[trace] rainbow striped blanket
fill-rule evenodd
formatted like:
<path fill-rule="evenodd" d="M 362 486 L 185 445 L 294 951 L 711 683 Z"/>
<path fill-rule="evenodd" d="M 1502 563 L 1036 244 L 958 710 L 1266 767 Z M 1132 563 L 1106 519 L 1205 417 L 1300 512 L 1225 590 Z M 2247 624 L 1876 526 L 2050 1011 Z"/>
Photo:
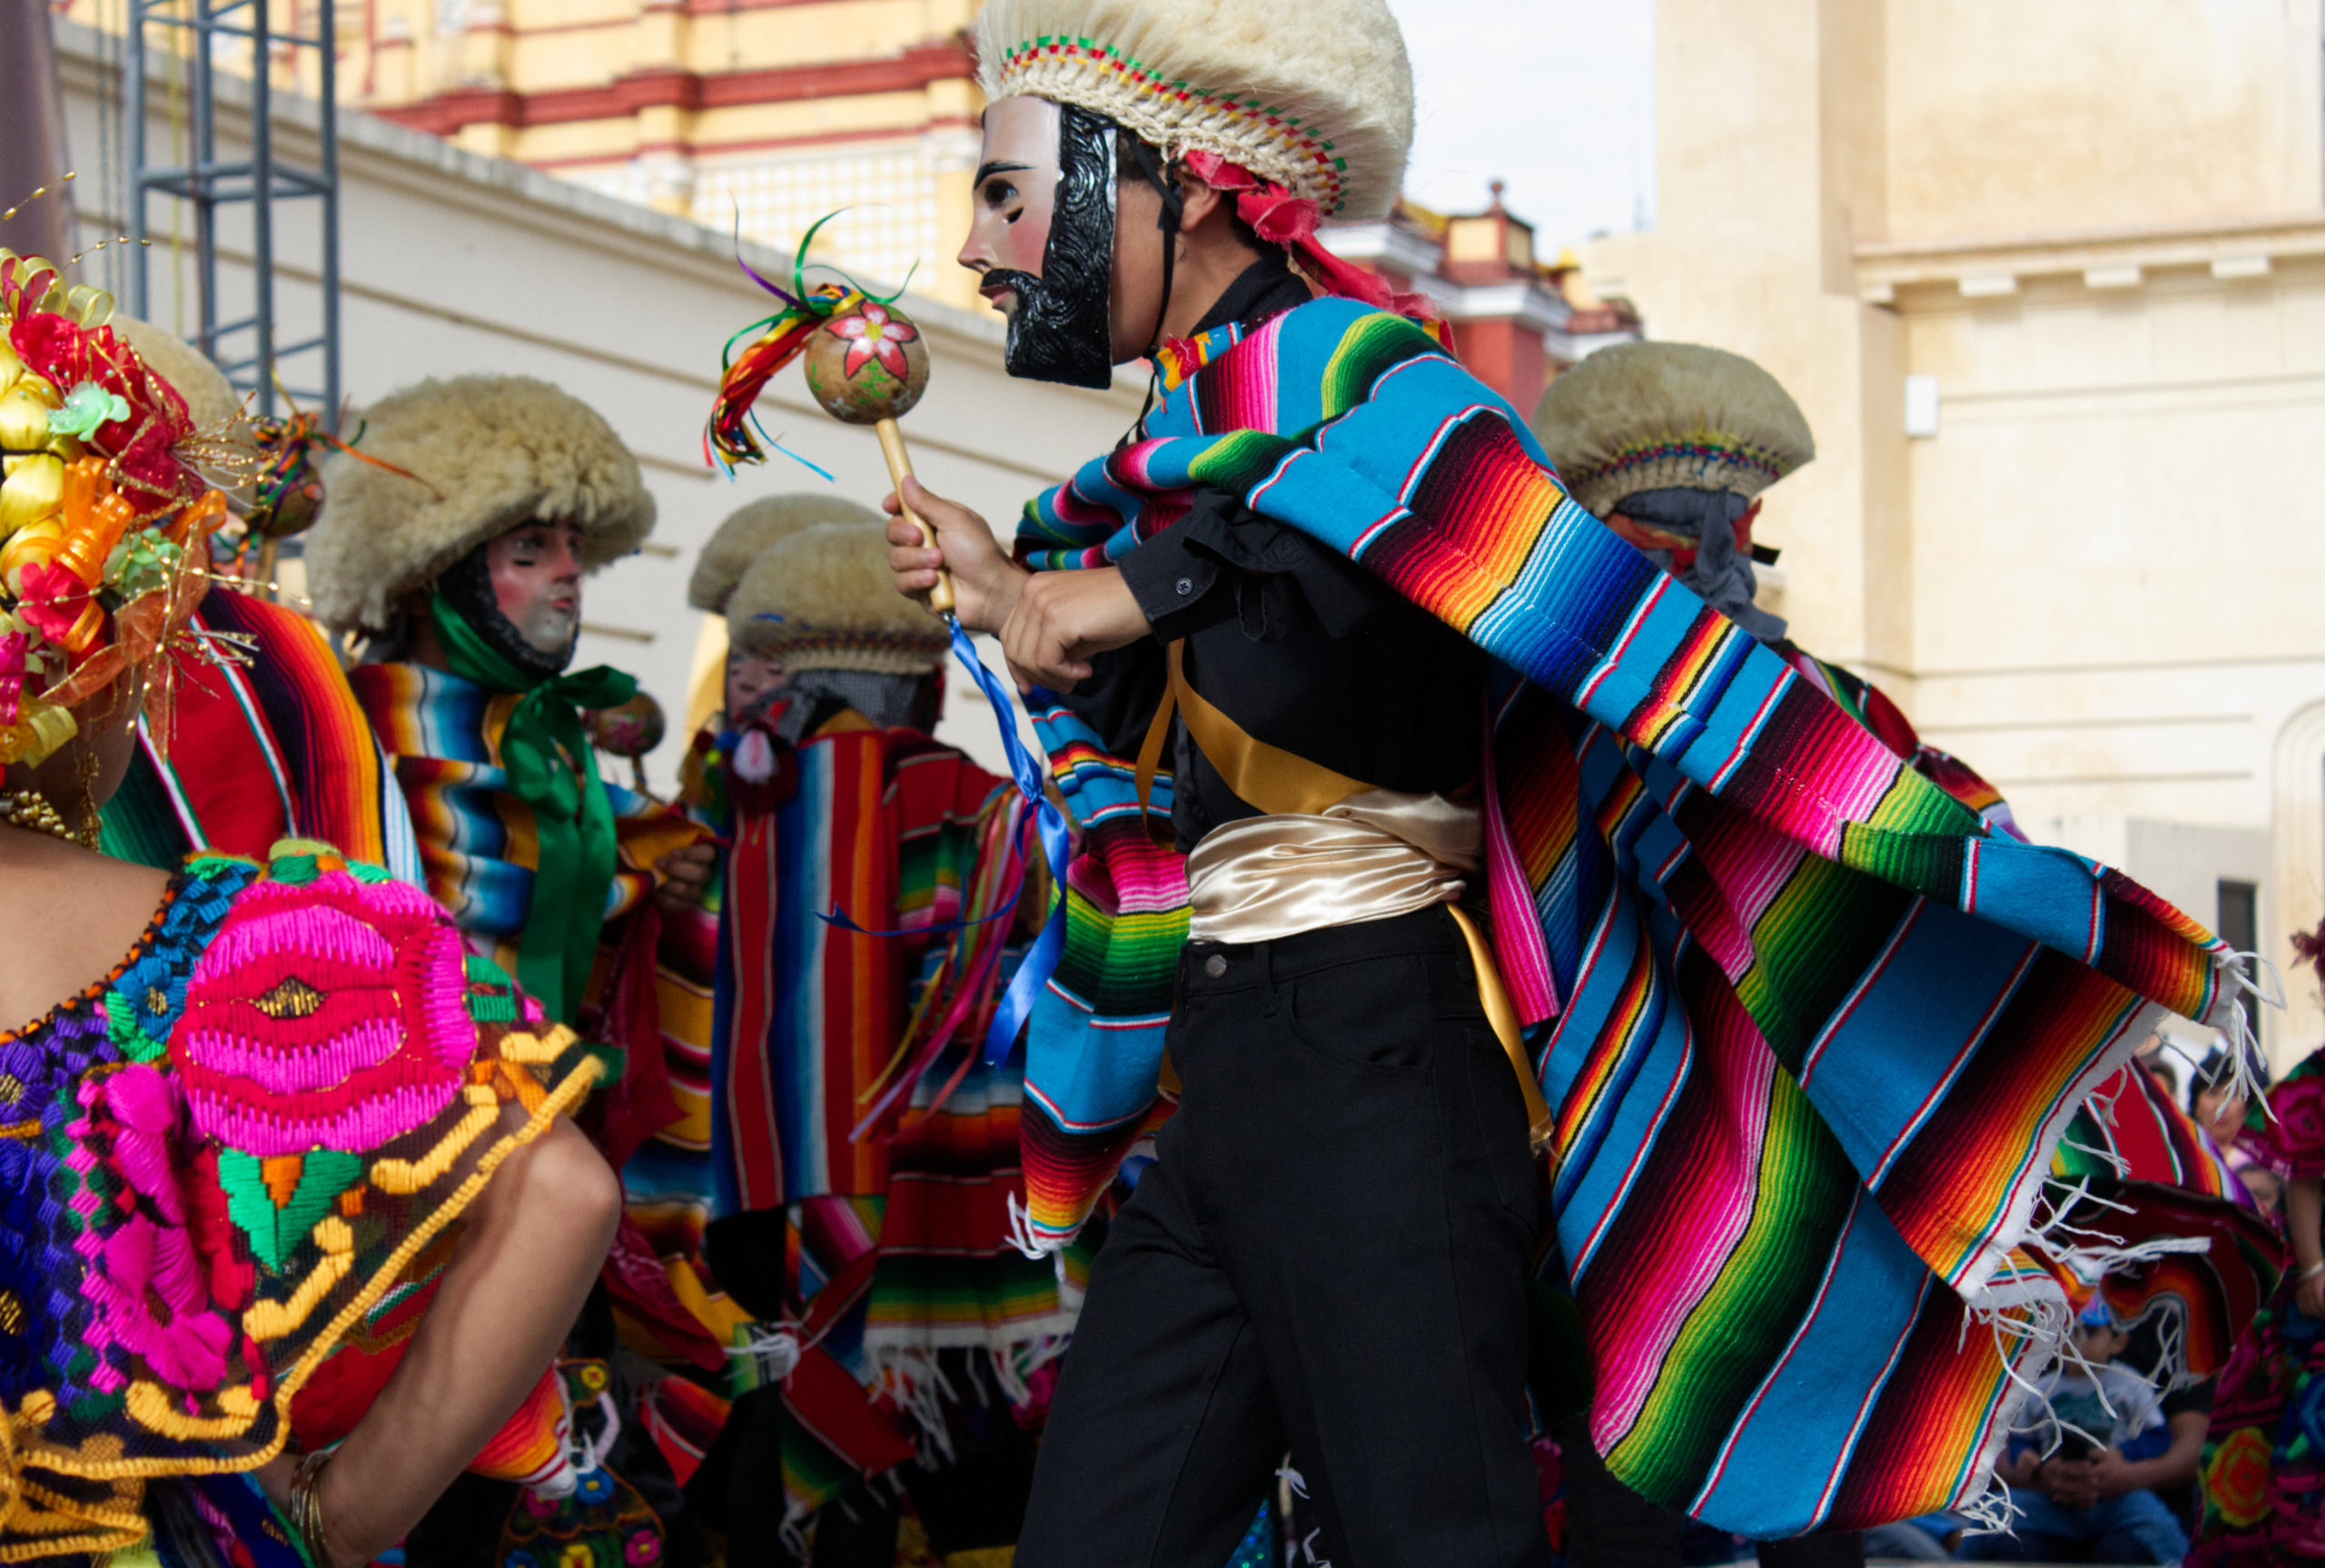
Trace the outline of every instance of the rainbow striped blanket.
<path fill-rule="evenodd" d="M 519 695 L 496 693 L 449 673 L 410 663 L 359 666 L 348 677 L 372 730 L 389 754 L 419 839 L 428 892 L 451 913 L 472 947 L 512 971 L 530 899 L 539 851 L 530 810 L 511 789 L 498 748 Z M 701 835 L 682 814 L 609 782 L 606 788 L 616 816 L 619 854 L 605 912 L 609 923 L 635 909 L 654 890 L 654 862 Z"/>
<path fill-rule="evenodd" d="M 1018 552 L 1037 569 L 1106 564 L 1172 522 L 1208 487 L 1340 550 L 1494 655 L 1506 674 L 1492 705 L 1487 861 L 1497 960 L 1530 1033 L 1557 1126 L 1556 1230 L 1595 1366 L 1594 1436 L 1617 1474 L 1649 1497 L 1755 1537 L 1859 1525 L 1978 1501 L 2028 1370 L 2056 1343 L 2066 1305 L 2051 1271 L 2023 1248 L 2060 1129 L 2166 1011 L 2226 1021 L 2225 945 L 2130 878 L 2080 856 L 1995 835 L 1779 656 L 1713 612 L 1567 497 L 1521 420 L 1411 321 L 1321 299 L 1244 332 L 1231 327 L 1164 350 L 1165 396 L 1132 440 L 1028 505 Z M 1095 833 L 1124 814 L 1125 764 L 1056 709 L 1038 715 L 1063 796 L 1085 824 L 1084 858 L 1069 881 L 1072 952 L 1034 1013 L 1028 1051 L 1026 1159 L 1033 1228 L 1052 1241 L 1076 1228 L 1119 1150 L 1152 1116 L 1174 944 L 1173 883 L 1143 833 Z"/>
<path fill-rule="evenodd" d="M 199 851 L 264 860 L 272 844 L 289 836 L 331 844 L 352 860 L 383 865 L 400 880 L 419 885 L 423 878 L 410 814 L 334 653 L 313 624 L 290 608 L 220 586 L 207 594 L 190 627 L 197 636 L 224 636 L 248 658 L 213 665 L 187 659 L 175 670 L 171 718 L 160 735 L 151 715 L 141 717 L 130 772 L 104 809 L 103 847 L 109 855 L 171 870 Z"/>

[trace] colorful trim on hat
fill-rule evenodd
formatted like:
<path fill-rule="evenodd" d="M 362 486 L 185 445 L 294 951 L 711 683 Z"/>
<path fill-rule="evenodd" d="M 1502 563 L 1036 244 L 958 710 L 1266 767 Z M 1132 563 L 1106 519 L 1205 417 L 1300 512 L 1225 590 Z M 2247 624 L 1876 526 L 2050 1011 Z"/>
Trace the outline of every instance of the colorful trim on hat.
<path fill-rule="evenodd" d="M 1607 461 L 1584 468 L 1563 468 L 1559 472 L 1578 499 L 1595 510 L 1638 489 L 1707 479 L 1719 470 L 1736 470 L 1737 485 L 1722 486 L 1752 496 L 1786 476 L 1795 466 L 1772 449 L 1720 435 L 1700 434 L 1686 439 L 1659 439 L 1627 447 Z"/>
<path fill-rule="evenodd" d="M 1083 37 L 1041 36 L 1012 45 L 1002 56 L 998 74 L 1004 96 L 1023 91 L 1038 96 L 1056 96 L 1054 84 L 1024 80 L 1045 66 L 1091 78 L 1105 92 L 1100 101 L 1077 100 L 1081 106 L 1109 116 L 1165 148 L 1190 139 L 1188 120 L 1199 117 L 1213 123 L 1192 127 L 1212 148 L 1285 184 L 1318 204 L 1326 216 L 1337 212 L 1343 203 L 1346 160 L 1335 155 L 1333 143 L 1302 127 L 1301 120 L 1271 106 L 1166 78 L 1116 48 Z"/>

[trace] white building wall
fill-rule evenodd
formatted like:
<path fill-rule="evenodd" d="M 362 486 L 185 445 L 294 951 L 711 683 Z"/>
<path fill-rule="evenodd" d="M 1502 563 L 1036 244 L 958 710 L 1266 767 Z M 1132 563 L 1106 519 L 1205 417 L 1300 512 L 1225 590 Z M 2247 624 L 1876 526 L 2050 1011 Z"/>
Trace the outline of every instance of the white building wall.
<path fill-rule="evenodd" d="M 638 455 L 660 515 L 648 548 L 590 580 L 579 663 L 608 663 L 634 673 L 670 715 L 670 737 L 649 761 L 650 776 L 668 786 L 688 744 L 681 727 L 704 617 L 686 606 L 684 588 L 698 548 L 727 513 L 757 495 L 826 488 L 826 481 L 778 454 L 731 484 L 702 463 L 701 435 L 727 338 L 777 305 L 739 271 L 731 237 L 355 113 L 341 115 L 343 376 L 355 407 L 426 377 L 516 372 L 551 380 L 600 411 Z M 913 296 L 905 302 L 927 336 L 934 361 L 929 393 L 903 423 L 920 478 L 934 490 L 976 508 L 1006 537 L 1025 499 L 1111 446 L 1138 412 L 1134 389 L 1095 393 L 1007 380 L 1002 369 L 999 322 Z M 873 433 L 834 422 L 811 400 L 796 367 L 777 380 L 758 406 L 767 429 L 836 476 L 836 493 L 874 506 L 890 487 Z M 98 167 L 106 104 L 116 99 L 88 29 L 57 25 L 84 243 L 124 226 L 117 185 Z M 313 219 L 290 205 L 278 225 L 282 335 L 294 340 L 314 330 L 319 256 Z M 170 218 L 154 203 L 151 317 L 190 334 L 197 316 L 191 267 L 169 243 Z M 1000 743 L 984 702 L 955 670 L 941 735 L 997 768 Z M 222 318 L 248 311 L 248 226 L 238 220 L 223 231 Z M 280 155 L 306 163 L 315 157 L 312 113 L 296 103 L 277 118 Z M 247 133 L 242 96 L 230 82 L 220 114 L 221 156 L 235 156 Z M 157 163 L 176 135 L 165 91 L 156 83 L 151 133 Z M 787 278 L 791 258 L 747 243 L 742 257 L 768 278 Z M 88 280 L 119 288 L 123 271 L 108 251 L 84 262 Z M 295 360 L 283 370 L 294 388 L 317 372 Z M 922 257 L 922 274 L 951 261 Z"/>

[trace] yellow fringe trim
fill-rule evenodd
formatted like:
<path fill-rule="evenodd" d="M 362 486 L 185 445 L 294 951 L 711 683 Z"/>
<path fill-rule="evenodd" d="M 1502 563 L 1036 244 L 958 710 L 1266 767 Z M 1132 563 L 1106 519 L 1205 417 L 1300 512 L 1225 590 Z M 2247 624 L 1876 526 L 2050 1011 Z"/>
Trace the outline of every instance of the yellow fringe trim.
<path fill-rule="evenodd" d="M 412 1259 L 475 1201 L 502 1162 L 545 1132 L 552 1121 L 585 1099 L 602 1075 L 603 1062 L 589 1056 L 549 1094 L 524 1125 L 480 1157 L 477 1169 L 419 1223 L 277 1383 L 272 1400 L 277 1418 L 275 1433 L 263 1446 L 233 1457 L 209 1460 L 189 1457 L 90 1459 L 84 1453 L 42 1444 L 31 1415 L 36 1405 L 53 1415 L 54 1397 L 37 1389 L 15 1414 L 0 1413 L 0 1463 L 21 1487 L 21 1495 L 0 1495 L 0 1532 L 17 1527 L 15 1516 L 25 1500 L 64 1503 L 22 1474 L 28 1468 L 81 1479 L 112 1481 L 173 1475 L 233 1474 L 259 1468 L 277 1456 L 288 1437 L 291 1403 L 321 1365 L 389 1289 L 401 1281 Z M 117 1550 L 143 1539 L 144 1522 L 133 1507 L 118 1517 L 135 1520 L 136 1534 L 124 1540 L 85 1537 L 0 1546 L 0 1562 L 17 1562 L 67 1553 Z M 118 1439 L 108 1434 L 89 1446 L 118 1450 Z"/>

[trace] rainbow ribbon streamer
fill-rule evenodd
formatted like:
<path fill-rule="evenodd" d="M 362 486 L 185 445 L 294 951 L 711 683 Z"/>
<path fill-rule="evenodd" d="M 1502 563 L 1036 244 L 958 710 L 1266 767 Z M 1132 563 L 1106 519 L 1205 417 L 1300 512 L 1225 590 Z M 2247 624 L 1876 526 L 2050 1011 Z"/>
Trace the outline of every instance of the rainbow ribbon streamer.
<path fill-rule="evenodd" d="M 1034 1001 L 1055 970 L 1064 951 L 1066 922 L 1065 884 L 1071 842 L 1064 815 L 1046 792 L 1047 768 L 1019 735 L 1009 699 L 997 676 L 980 658 L 956 616 L 946 616 L 954 653 L 985 695 L 994 711 L 1012 777 L 1034 814 L 1044 858 L 1051 873 L 1054 901 L 1043 928 L 996 1006 L 984 1042 L 984 1056 L 989 1067 L 1004 1064 L 1033 1007 Z"/>

